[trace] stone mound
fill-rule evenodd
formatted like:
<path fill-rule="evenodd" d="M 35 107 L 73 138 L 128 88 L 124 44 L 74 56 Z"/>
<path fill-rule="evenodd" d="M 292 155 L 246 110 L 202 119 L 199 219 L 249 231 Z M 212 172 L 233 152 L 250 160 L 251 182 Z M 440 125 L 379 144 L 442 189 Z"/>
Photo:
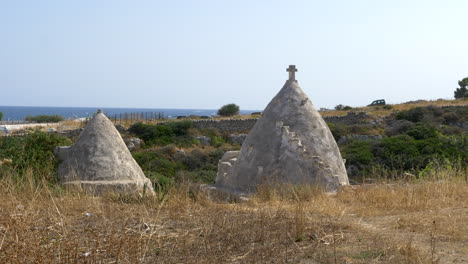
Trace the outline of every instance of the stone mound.
<path fill-rule="evenodd" d="M 154 192 L 150 179 L 146 178 L 143 172 L 132 156 L 119 133 L 111 121 L 100 111 L 92 118 L 84 129 L 74 145 L 69 147 L 57 147 L 55 152 L 61 161 L 58 170 L 58 175 L 62 184 L 72 187 L 79 187 L 90 193 L 98 195 L 108 192 L 113 192 L 129 194 L 132 193 L 144 193 L 153 194 Z"/>
<path fill-rule="evenodd" d="M 336 190 L 340 186 L 349 184 L 345 166 L 337 145 L 327 125 L 294 78 L 290 71 L 290 78 L 277 95 L 273 98 L 264 111 L 262 116 L 256 123 L 243 143 L 240 151 L 237 156 L 228 152 L 219 163 L 216 186 L 238 191 L 254 191 L 257 185 L 267 183 L 315 184 L 321 186 L 330 191 Z"/>

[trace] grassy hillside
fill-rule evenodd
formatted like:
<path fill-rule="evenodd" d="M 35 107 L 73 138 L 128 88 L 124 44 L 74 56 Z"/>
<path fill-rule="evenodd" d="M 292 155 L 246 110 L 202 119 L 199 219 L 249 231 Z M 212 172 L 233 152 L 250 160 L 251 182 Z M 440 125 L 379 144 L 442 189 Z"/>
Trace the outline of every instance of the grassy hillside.
<path fill-rule="evenodd" d="M 372 106 L 354 107 L 350 110 L 336 110 L 322 111 L 320 112 L 322 116 L 339 116 L 346 115 L 350 111 L 364 112 L 371 116 L 378 117 L 382 117 L 391 115 L 400 111 L 403 111 L 418 107 L 422 107 L 433 106 L 437 107 L 458 106 L 468 106 L 468 100 L 464 99 L 452 100 L 439 99 L 437 100 L 422 100 L 410 101 L 405 103 L 395 104 L 388 104 L 385 106 Z"/>

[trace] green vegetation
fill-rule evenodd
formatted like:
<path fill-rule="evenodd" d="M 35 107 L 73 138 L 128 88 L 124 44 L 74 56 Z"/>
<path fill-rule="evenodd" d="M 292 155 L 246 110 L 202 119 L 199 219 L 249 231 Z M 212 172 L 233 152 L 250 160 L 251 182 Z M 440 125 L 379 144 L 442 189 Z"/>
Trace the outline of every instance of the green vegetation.
<path fill-rule="evenodd" d="M 4 120 L 3 119 L 3 112 L 0 112 L 0 121 Z"/>
<path fill-rule="evenodd" d="M 217 172 L 217 164 L 226 150 L 238 149 L 238 146 L 233 146 L 226 143 L 226 139 L 214 129 L 196 130 L 192 128 L 192 121 L 177 121 L 160 124 L 150 124 L 136 123 L 129 128 L 129 132 L 145 141 L 145 148 L 139 151 L 133 153 L 134 158 L 141 167 L 147 176 L 155 183 L 156 187 L 166 191 L 173 183 L 187 181 L 194 182 L 213 183 Z M 195 135 L 205 135 L 211 139 L 211 146 L 205 149 L 196 138 Z M 180 149 L 182 147 L 188 148 L 195 147 L 195 149 L 186 152 Z"/>
<path fill-rule="evenodd" d="M 388 110 L 389 110 L 393 109 L 393 106 L 391 105 L 385 105 L 384 104 L 383 109 Z"/>
<path fill-rule="evenodd" d="M 213 183 L 216 176 L 218 162 L 224 153 L 224 150 L 205 150 L 195 149 L 187 153 L 178 150 L 175 145 L 169 145 L 159 149 L 145 150 L 133 153 L 134 158 L 144 171 L 146 176 L 156 183 L 156 186 L 164 190 L 172 184 L 176 182 L 183 182 L 187 181 L 192 182 Z"/>
<path fill-rule="evenodd" d="M 418 107 L 414 108 L 404 111 L 399 112 L 395 117 L 398 120 L 407 120 L 415 123 L 418 122 L 422 122 L 438 124 L 448 124 L 460 122 L 468 122 L 468 106 L 456 107 L 449 107 L 443 108 L 432 106 L 427 106 L 425 107 Z"/>
<path fill-rule="evenodd" d="M 336 141 L 340 140 L 341 137 L 348 135 L 354 134 L 365 135 L 369 135 L 376 134 L 376 129 L 377 129 L 374 125 L 370 124 L 362 124 L 346 125 L 338 123 L 327 123 Z"/>
<path fill-rule="evenodd" d="M 404 171 L 416 175 L 428 174 L 435 163 L 464 169 L 468 163 L 468 132 L 460 124 L 468 122 L 468 106 L 446 107 L 423 106 L 397 112 L 392 119 L 377 123 L 368 123 L 347 125 L 338 123 L 328 125 L 334 137 L 340 144 L 340 149 L 348 167 L 353 166 L 353 171 L 349 177 L 374 177 L 376 170 L 396 173 L 392 175 L 403 175 Z M 236 150 L 240 146 L 230 144 L 227 136 L 213 129 L 194 129 L 192 121 L 185 120 L 156 124 L 137 123 L 128 128 L 131 134 L 144 140 L 143 148 L 132 153 L 146 174 L 154 183 L 157 189 L 164 190 L 176 183 L 186 181 L 212 183 L 216 174 L 218 161 L 226 150 Z M 15 171 L 20 176 L 29 172 L 52 181 L 55 180 L 56 161 L 52 153 L 55 146 L 72 144 L 69 139 L 48 133 L 35 132 L 26 136 L 0 138 L 0 159 L 12 159 L 11 164 L 3 165 L 0 176 L 7 171 Z M 196 136 L 205 136 L 210 138 L 210 146 L 202 145 Z M 383 137 L 365 137 L 379 134 Z"/>
<path fill-rule="evenodd" d="M 468 77 L 463 79 L 457 82 L 459 83 L 460 88 L 456 88 L 455 92 L 454 90 L 454 95 L 455 99 L 468 98 L 468 88 L 467 90 L 468 82 Z"/>
<path fill-rule="evenodd" d="M 41 176 L 51 182 L 55 182 L 55 171 L 57 163 L 56 159 L 54 158 L 53 151 L 56 146 L 65 145 L 70 145 L 72 142 L 67 138 L 50 133 L 46 133 L 37 131 L 34 133 L 19 137 L 0 137 L 0 160 L 7 159 L 11 159 L 12 163 L 1 167 L 0 178 L 4 172 L 15 171 L 17 176 L 21 177 L 28 173 L 32 173 L 38 180 Z"/>
<path fill-rule="evenodd" d="M 41 123 L 55 123 L 60 122 L 64 120 L 64 117 L 63 117 L 59 115 L 38 115 L 36 116 L 27 116 L 25 117 L 25 121 Z"/>
<path fill-rule="evenodd" d="M 217 114 L 221 116 L 231 116 L 238 115 L 240 110 L 239 108 L 240 107 L 235 104 L 228 104 L 223 106 L 218 110 Z"/>
<path fill-rule="evenodd" d="M 145 141 L 148 146 L 155 145 L 161 146 L 171 144 L 175 144 L 179 146 L 191 146 L 197 143 L 195 139 L 189 135 L 188 131 L 192 126 L 192 121 L 180 121 L 178 122 L 169 122 L 165 124 L 152 124 L 136 123 L 129 128 L 129 131 Z"/>
<path fill-rule="evenodd" d="M 348 111 L 346 110 L 351 110 L 352 108 L 351 106 L 347 106 L 340 104 L 335 106 L 335 110 L 343 110 Z"/>
<path fill-rule="evenodd" d="M 466 130 L 452 125 L 461 122 L 468 122 L 468 107 L 442 108 L 428 106 L 426 107 L 419 107 L 399 112 L 393 121 L 386 125 L 384 130 L 386 137 L 380 139 L 352 140 L 341 146 L 342 155 L 347 161 L 347 165 L 357 166 L 359 176 L 372 176 L 375 168 L 381 168 L 387 171 L 394 171 L 399 173 L 410 172 L 416 175 L 435 162 L 449 163 L 464 168 L 468 162 L 468 135 Z M 362 129 L 359 134 L 352 132 L 352 126 L 331 124 L 330 128 L 335 137 L 339 139 L 346 135 L 355 134 L 366 135 Z"/>

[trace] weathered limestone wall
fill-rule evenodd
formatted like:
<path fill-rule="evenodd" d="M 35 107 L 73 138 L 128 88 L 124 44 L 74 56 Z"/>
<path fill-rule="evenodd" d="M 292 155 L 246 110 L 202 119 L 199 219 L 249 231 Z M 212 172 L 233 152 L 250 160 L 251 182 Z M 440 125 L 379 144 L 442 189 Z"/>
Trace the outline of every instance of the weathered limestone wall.
<path fill-rule="evenodd" d="M 258 119 L 225 119 L 223 120 L 193 120 L 193 127 L 199 129 L 211 128 L 216 129 L 221 132 L 234 133 L 246 133 L 252 129 Z M 328 123 L 334 123 L 347 124 L 345 125 L 364 123 L 369 121 L 369 117 L 364 113 L 357 113 L 351 112 L 344 116 L 328 116 L 322 118 Z"/>
<path fill-rule="evenodd" d="M 254 126 L 258 119 L 228 119 L 224 120 L 193 120 L 193 127 L 199 129 L 214 128 L 221 132 L 234 133 L 246 133 Z"/>
<path fill-rule="evenodd" d="M 364 112 L 358 112 L 360 113 L 352 112 L 347 112 L 349 113 L 345 116 L 327 116 L 323 117 L 326 123 L 340 124 L 349 125 L 356 124 L 360 124 L 369 122 L 371 118 Z"/>

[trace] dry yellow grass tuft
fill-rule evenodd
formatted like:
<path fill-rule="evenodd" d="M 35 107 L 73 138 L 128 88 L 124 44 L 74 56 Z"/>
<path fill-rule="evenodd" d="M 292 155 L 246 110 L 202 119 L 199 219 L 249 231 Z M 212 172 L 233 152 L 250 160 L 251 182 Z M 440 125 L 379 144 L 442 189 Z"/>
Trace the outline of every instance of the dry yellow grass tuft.
<path fill-rule="evenodd" d="M 0 263 L 438 263 L 466 262 L 468 258 L 468 232 L 466 224 L 468 220 L 468 183 L 463 178 L 465 171 L 449 179 L 381 184 L 346 188 L 335 194 L 328 194 L 314 187 L 285 185 L 261 186 L 258 193 L 247 202 L 230 204 L 210 201 L 205 194 L 195 191 L 188 185 L 182 184 L 170 190 L 168 194 L 154 197 L 143 197 L 110 195 L 99 198 L 68 192 L 44 182 L 28 179 L 18 182 L 12 175 L 3 177 L 0 182 Z"/>

